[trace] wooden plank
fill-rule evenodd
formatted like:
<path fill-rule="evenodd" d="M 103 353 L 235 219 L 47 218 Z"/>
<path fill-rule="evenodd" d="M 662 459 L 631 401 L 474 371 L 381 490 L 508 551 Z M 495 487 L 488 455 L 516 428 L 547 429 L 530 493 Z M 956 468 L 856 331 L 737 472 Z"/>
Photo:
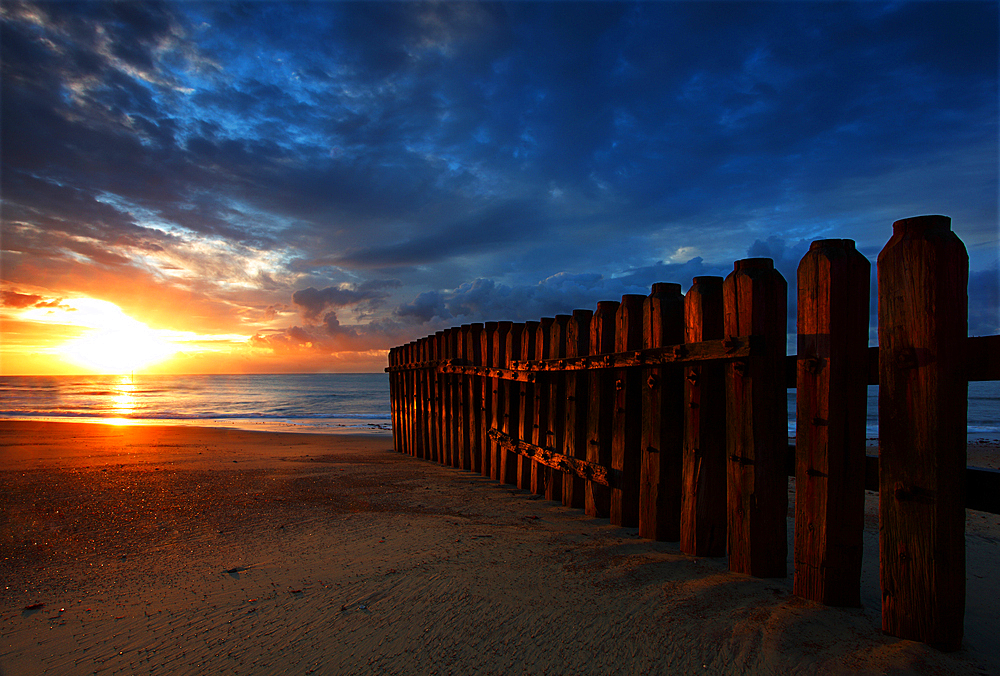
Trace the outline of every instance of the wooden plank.
<path fill-rule="evenodd" d="M 680 534 L 680 550 L 694 556 L 725 556 L 726 550 L 727 508 L 726 426 L 720 423 L 726 416 L 725 368 L 723 363 L 706 363 L 685 368 L 684 398 L 685 432 L 682 466 L 682 492 Z M 696 276 L 685 298 L 685 340 L 690 343 L 724 336 L 723 278 L 712 276 Z"/>
<path fill-rule="evenodd" d="M 968 394 L 965 354 L 968 323 L 968 256 L 964 245 L 951 229 L 951 219 L 943 216 L 926 216 L 896 221 L 892 237 L 878 256 L 879 343 L 881 348 L 879 395 L 880 455 L 880 559 L 883 631 L 893 636 L 925 642 L 950 650 L 960 648 L 964 631 L 965 589 L 965 494 L 967 402 Z"/>
<path fill-rule="evenodd" d="M 426 431 L 428 423 L 426 390 L 432 371 L 420 369 L 414 372 L 414 405 L 415 409 L 414 428 L 414 456 L 426 460 Z M 429 360 L 428 353 L 428 340 L 426 337 L 416 340 L 416 359 L 423 361 Z"/>
<path fill-rule="evenodd" d="M 611 468 L 611 461 L 614 396 L 614 377 L 611 371 L 604 369 L 589 372 L 589 388 L 587 454 L 587 462 Z M 615 316 L 619 305 L 618 301 L 600 301 L 590 323 L 590 354 L 595 355 L 614 352 Z M 585 511 L 589 516 L 606 518 L 610 512 L 610 491 L 599 483 L 588 481 L 585 488 Z"/>
<path fill-rule="evenodd" d="M 398 419 L 399 403 L 399 396 L 398 373 L 392 370 L 398 363 L 399 347 L 394 347 L 389 350 L 387 362 L 389 367 L 385 369 L 389 374 L 390 398 L 390 417 L 392 429 L 393 447 L 395 451 L 400 452 L 399 430 L 400 430 Z"/>
<path fill-rule="evenodd" d="M 798 346 L 795 531 L 794 560 L 794 594 L 833 606 L 860 606 L 861 567 L 863 558 L 865 442 L 867 415 L 867 373 L 857 365 L 866 363 L 868 354 L 869 304 L 858 300 L 870 298 L 870 262 L 856 249 L 853 240 L 829 239 L 814 242 L 798 266 L 797 333 Z"/>
<path fill-rule="evenodd" d="M 565 444 L 566 392 L 566 373 L 551 373 L 548 378 L 548 410 L 544 440 L 546 447 L 555 449 L 562 454 L 572 456 L 572 452 L 566 453 Z M 565 358 L 567 354 L 567 334 L 568 326 L 572 316 L 560 314 L 555 316 L 554 321 L 549 328 L 549 345 L 546 357 L 553 359 Z M 557 468 L 547 467 L 543 472 L 545 499 L 561 502 L 564 476 Z"/>
<path fill-rule="evenodd" d="M 627 368 L 677 364 L 681 365 L 699 363 L 705 361 L 729 361 L 745 358 L 763 349 L 764 342 L 752 336 L 733 336 L 722 339 L 705 341 L 689 344 L 672 345 L 653 349 L 633 350 L 572 358 L 540 360 L 516 360 L 511 363 L 511 369 L 531 373 L 550 371 L 562 371 Z M 519 377 L 512 373 L 512 377 Z"/>
<path fill-rule="evenodd" d="M 507 381 L 501 381 L 502 394 L 504 401 L 504 407 L 502 431 L 509 436 L 520 436 L 521 412 L 521 390 L 519 384 Z M 525 327 L 523 323 L 510 323 L 506 338 L 506 347 L 505 352 L 507 361 L 521 357 L 522 338 Z M 503 450 L 500 454 L 500 474 L 502 482 L 518 486 L 518 455 Z"/>
<path fill-rule="evenodd" d="M 587 389 L 588 383 L 587 373 L 566 373 L 565 420 L 564 442 L 565 454 L 581 461 L 587 461 L 587 411 L 589 400 Z M 566 358 L 588 354 L 590 347 L 590 323 L 593 311 L 579 309 L 574 311 L 566 329 L 567 339 Z M 564 474 L 563 479 L 562 497 L 564 506 L 578 508 L 585 508 L 585 487 L 584 478 L 575 474 Z"/>
<path fill-rule="evenodd" d="M 542 447 L 546 445 L 546 429 L 548 422 L 549 400 L 548 373 L 545 379 L 535 385 L 534 392 L 531 441 L 537 446 Z M 554 322 L 554 318 L 548 317 L 540 320 L 536 329 L 534 358 L 539 360 L 548 357 L 550 338 L 550 328 Z M 538 463 L 531 460 L 530 465 L 530 491 L 537 495 L 545 495 L 545 478 L 546 468 Z"/>
<path fill-rule="evenodd" d="M 787 504 L 787 480 L 784 453 L 787 443 L 787 406 L 784 382 L 785 343 L 787 308 L 787 284 L 769 258 L 753 258 L 736 261 L 733 272 L 724 281 L 724 331 L 733 335 L 747 334 L 765 336 L 765 352 L 727 366 L 727 484 L 729 565 L 731 570 L 759 577 L 785 577 L 787 549 L 786 530 Z"/>
<path fill-rule="evenodd" d="M 468 408 L 467 416 L 469 428 L 469 461 L 465 468 L 477 473 L 481 473 L 483 419 L 482 412 L 482 379 L 474 374 L 469 374 L 466 379 Z M 472 323 L 469 328 L 466 359 L 476 366 L 482 366 L 482 343 L 483 323 Z"/>
<path fill-rule="evenodd" d="M 492 378 L 493 393 L 492 412 L 493 427 L 503 429 L 506 414 L 507 400 L 506 384 L 498 378 Z M 492 363 L 501 366 L 506 366 L 507 362 L 506 344 L 511 322 L 501 321 L 497 325 L 494 341 Z M 503 459 L 504 451 L 494 441 L 491 445 L 491 478 L 500 481 L 505 482 Z"/>
<path fill-rule="evenodd" d="M 455 467 L 467 470 L 471 469 L 471 401 L 470 397 L 471 387 L 470 383 L 472 374 L 461 374 L 456 380 L 458 403 L 458 418 L 457 451 L 455 461 Z M 463 324 L 457 332 L 457 358 L 467 362 L 471 362 L 471 351 L 469 345 L 471 334 L 471 325 Z"/>
<path fill-rule="evenodd" d="M 622 473 L 622 482 L 611 490 L 610 519 L 612 524 L 627 527 L 639 526 L 639 504 L 642 431 L 642 373 L 636 370 L 620 369 L 615 371 L 615 399 L 613 414 L 612 449 L 612 468 Z M 616 348 L 618 352 L 641 349 L 643 338 L 643 307 L 645 296 L 634 294 L 625 294 L 616 314 Z"/>
<path fill-rule="evenodd" d="M 482 457 L 480 467 L 482 476 L 487 477 L 493 476 L 492 463 L 491 440 L 488 435 L 489 428 L 497 427 L 499 423 L 493 419 L 493 408 L 498 382 L 492 378 L 480 375 L 482 408 L 481 445 L 481 453 Z M 497 322 L 485 322 L 481 337 L 481 347 L 483 358 L 483 366 L 494 366 L 494 343 L 497 331 Z"/>
<path fill-rule="evenodd" d="M 682 455 L 684 435 L 683 398 L 683 371 L 679 365 L 649 368 L 644 375 L 646 382 L 642 390 L 642 435 L 640 464 L 639 531 L 642 537 L 664 541 L 678 541 L 680 537 L 680 523 Z M 643 306 L 643 346 L 649 349 L 684 343 L 684 298 L 679 284 L 655 283 Z"/>
<path fill-rule="evenodd" d="M 533 382 L 522 381 L 512 386 L 519 394 L 517 402 L 520 427 L 511 428 L 518 430 L 516 436 L 522 440 L 531 443 L 535 442 L 534 436 L 537 425 L 534 418 L 535 410 L 534 404 L 535 394 L 535 387 Z M 534 359 L 538 325 L 538 321 L 529 321 L 524 323 L 520 336 L 520 351 L 517 355 L 522 359 Z M 516 467 L 516 484 L 519 489 L 531 490 L 531 459 L 519 454 L 515 459 Z"/>
<path fill-rule="evenodd" d="M 583 480 L 607 487 L 614 486 L 617 474 L 605 466 L 585 461 L 553 451 L 506 435 L 497 430 L 491 429 L 489 435 L 494 440 L 508 451 L 524 456 L 537 461 L 548 467 L 574 475 Z"/>
<path fill-rule="evenodd" d="M 434 403 L 435 417 L 432 422 L 435 426 L 435 445 L 432 460 L 439 463 L 444 464 L 448 438 L 446 410 L 445 405 L 446 376 L 438 371 L 432 382 L 434 389 Z M 435 333 L 433 337 L 434 353 L 439 360 L 444 358 L 446 346 L 444 330 Z"/>

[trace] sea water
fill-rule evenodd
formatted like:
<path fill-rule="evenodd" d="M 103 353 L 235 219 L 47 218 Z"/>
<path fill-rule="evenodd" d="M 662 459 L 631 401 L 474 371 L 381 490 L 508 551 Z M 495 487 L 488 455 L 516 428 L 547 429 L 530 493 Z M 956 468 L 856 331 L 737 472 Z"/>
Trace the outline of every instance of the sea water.
<path fill-rule="evenodd" d="M 368 431 L 385 433 L 391 430 L 388 375 L 383 373 L 367 374 L 210 375 L 156 376 L 0 376 L 0 418 L 34 419 L 204 425 L 305 432 Z M 1000 382 L 970 382 L 969 386 L 968 425 L 969 439 L 1000 439 Z M 867 437 L 878 437 L 878 386 L 868 386 Z M 795 435 L 795 389 L 788 390 L 788 414 L 789 436 Z"/>
<path fill-rule="evenodd" d="M 381 374 L 201 375 L 57 376 L 32 376 L 0 377 L 0 418 L 97 422 L 179 424 L 226 427 L 254 430 L 316 432 L 386 432 L 391 431 L 388 376 Z"/>

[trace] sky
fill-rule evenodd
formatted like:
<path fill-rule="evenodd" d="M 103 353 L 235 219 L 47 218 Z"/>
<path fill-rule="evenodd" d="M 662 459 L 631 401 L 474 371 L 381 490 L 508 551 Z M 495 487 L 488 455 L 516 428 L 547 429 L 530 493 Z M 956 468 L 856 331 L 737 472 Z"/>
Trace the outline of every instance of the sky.
<path fill-rule="evenodd" d="M 948 214 L 970 255 L 970 335 L 1000 334 L 998 263 L 998 81 L 1000 21 L 997 2 L 313 2 L 4 2 L 0 7 L 1 93 L 0 372 L 7 375 L 103 372 L 226 373 L 381 371 L 389 348 L 452 326 L 483 321 L 536 319 L 649 290 L 653 282 L 677 282 L 686 290 L 695 275 L 728 275 L 741 257 L 770 256 L 788 281 L 793 329 L 796 265 L 814 239 L 851 238 L 873 264 L 898 219 L 925 214 Z"/>

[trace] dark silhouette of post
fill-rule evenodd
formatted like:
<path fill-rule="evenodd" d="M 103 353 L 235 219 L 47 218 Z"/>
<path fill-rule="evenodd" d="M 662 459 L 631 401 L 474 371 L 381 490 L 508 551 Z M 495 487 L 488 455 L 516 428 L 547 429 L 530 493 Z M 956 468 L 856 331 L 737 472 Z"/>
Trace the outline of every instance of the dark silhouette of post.
<path fill-rule="evenodd" d="M 883 631 L 897 637 L 921 641 L 947 649 L 959 649 L 964 631 L 965 591 L 965 489 L 968 390 L 965 355 L 968 327 L 968 256 L 964 245 L 951 229 L 951 219 L 944 216 L 925 216 L 895 221 L 891 238 L 878 256 L 880 503 L 880 554 Z"/>
<path fill-rule="evenodd" d="M 642 429 L 639 507 L 639 532 L 642 537 L 664 541 L 679 541 L 682 461 L 684 422 L 682 405 L 683 393 L 683 373 L 679 366 L 648 368 L 644 374 L 646 382 L 642 388 Z M 672 345 L 677 346 L 684 342 L 684 301 L 679 284 L 657 283 L 652 286 L 651 294 L 645 299 L 643 309 L 643 344 L 645 348 L 660 348 Z"/>
<path fill-rule="evenodd" d="M 534 390 L 531 437 L 525 441 L 531 441 L 535 446 L 546 447 L 549 406 L 550 402 L 548 382 L 548 374 L 539 372 L 535 374 L 537 380 Z M 548 357 L 551 336 L 550 331 L 554 321 L 553 317 L 540 318 L 535 334 L 534 354 L 525 359 L 543 360 Z M 545 482 L 548 468 L 533 459 L 530 463 L 530 485 L 526 487 L 537 495 L 545 495 Z"/>
<path fill-rule="evenodd" d="M 519 437 L 520 422 L 524 419 L 521 414 L 521 383 L 507 380 L 503 380 L 502 385 L 504 392 L 504 422 L 502 431 L 509 436 Z M 510 362 L 520 359 L 522 355 L 523 336 L 525 332 L 525 323 L 511 323 L 506 338 L 506 360 L 504 368 L 510 368 Z M 523 457 L 510 451 L 501 450 L 501 482 L 519 486 L 519 464 Z"/>
<path fill-rule="evenodd" d="M 723 364 L 708 362 L 685 369 L 684 389 L 685 437 L 683 450 L 680 549 L 689 555 L 718 557 L 726 554 L 727 499 L 726 425 L 721 423 L 726 417 L 725 368 Z M 696 276 L 685 298 L 685 342 L 694 343 L 724 338 L 723 291 L 723 278 L 711 276 Z"/>
<path fill-rule="evenodd" d="M 787 450 L 787 408 L 785 378 L 787 284 L 769 258 L 751 258 L 738 261 L 724 283 L 725 333 L 730 336 L 762 336 L 764 343 L 763 352 L 727 366 L 727 390 L 728 519 L 728 545 L 730 570 L 760 577 L 785 577 L 787 573 L 787 472 L 785 463 Z"/>
<path fill-rule="evenodd" d="M 794 592 L 799 596 L 835 606 L 859 606 L 864 518 L 865 439 L 867 416 L 867 348 L 869 328 L 870 263 L 855 247 L 853 240 L 832 239 L 815 241 L 798 266 L 796 474 Z"/>
<path fill-rule="evenodd" d="M 493 378 L 493 397 L 492 411 L 493 428 L 507 433 L 508 429 L 505 417 L 508 399 L 508 383 L 500 378 Z M 505 368 L 507 364 L 507 341 L 509 332 L 512 325 L 510 321 L 499 321 L 495 330 L 492 362 L 499 368 Z M 506 477 L 504 473 L 507 464 L 504 458 L 506 451 L 496 442 L 491 440 L 491 478 L 506 483 Z"/>
<path fill-rule="evenodd" d="M 498 425 L 493 417 L 493 408 L 497 385 L 497 379 L 486 377 L 480 379 L 482 391 L 481 399 L 482 408 L 481 449 L 482 456 L 481 465 L 481 474 L 485 477 L 492 477 L 492 454 L 491 450 L 492 442 L 488 435 L 488 430 Z M 497 322 L 485 322 L 481 337 L 481 346 L 484 367 L 496 367 L 497 365 L 494 361 L 494 342 L 496 338 Z"/>
<path fill-rule="evenodd" d="M 564 372 L 551 372 L 545 372 L 548 380 L 548 410 L 544 445 L 562 454 L 569 454 L 564 446 L 565 434 L 566 400 L 566 376 Z M 567 349 L 566 345 L 568 325 L 572 318 L 570 315 L 557 315 L 549 328 L 550 335 L 547 359 L 561 359 L 566 357 Z M 561 501 L 564 479 L 564 473 L 546 466 L 543 471 L 544 483 L 544 493 L 546 500 Z"/>
<path fill-rule="evenodd" d="M 465 468 L 477 473 L 481 472 L 482 412 L 482 377 L 469 375 L 466 378 L 467 415 L 469 444 L 468 448 L 469 456 L 468 463 Z M 466 344 L 466 360 L 470 365 L 479 367 L 483 365 L 482 349 L 482 341 L 483 323 L 474 323 L 469 326 L 469 331 Z"/>
<path fill-rule="evenodd" d="M 518 382 L 513 384 L 519 393 L 519 398 L 517 402 L 520 425 L 519 431 L 511 433 L 525 442 L 533 443 L 536 427 L 534 402 L 536 394 L 534 382 Z M 534 360 L 539 321 L 529 321 L 524 323 L 521 334 L 519 355 L 522 360 Z M 531 459 L 523 455 L 516 455 L 517 473 L 517 487 L 530 491 L 532 482 Z"/>

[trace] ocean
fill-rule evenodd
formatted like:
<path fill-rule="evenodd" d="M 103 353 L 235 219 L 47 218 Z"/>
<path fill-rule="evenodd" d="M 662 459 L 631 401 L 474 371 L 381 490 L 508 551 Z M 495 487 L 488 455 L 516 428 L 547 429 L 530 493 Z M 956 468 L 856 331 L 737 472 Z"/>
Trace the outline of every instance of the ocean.
<path fill-rule="evenodd" d="M 0 376 L 0 419 L 73 420 L 77 421 L 216 426 L 255 430 L 313 432 L 362 432 L 385 433 L 391 431 L 388 376 L 384 374 L 344 374 L 125 376 Z M 1000 440 L 1000 382 L 969 382 L 968 431 L 970 441 L 980 439 Z M 878 386 L 869 386 L 867 436 L 873 438 L 878 436 L 877 408 Z M 795 390 L 788 390 L 789 436 L 795 436 Z"/>

